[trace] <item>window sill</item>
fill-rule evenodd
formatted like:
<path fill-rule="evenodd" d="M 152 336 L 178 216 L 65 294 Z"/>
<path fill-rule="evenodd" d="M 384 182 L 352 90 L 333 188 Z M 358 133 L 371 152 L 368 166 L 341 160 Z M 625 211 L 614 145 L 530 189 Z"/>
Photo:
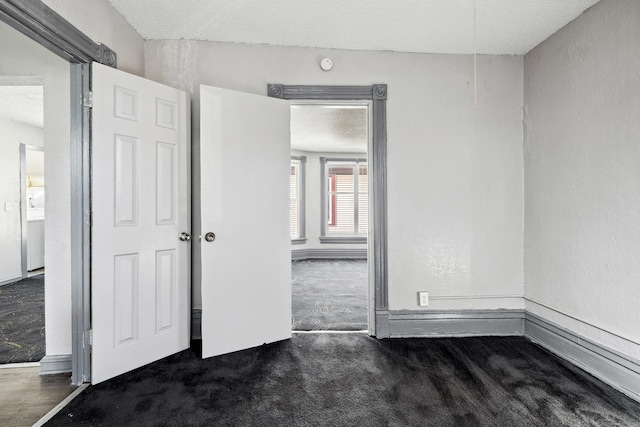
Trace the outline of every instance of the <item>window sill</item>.
<path fill-rule="evenodd" d="M 305 238 L 301 238 L 291 239 L 291 244 L 294 245 L 298 245 L 305 244 L 307 240 L 306 236 Z"/>
<path fill-rule="evenodd" d="M 321 244 L 363 244 L 367 243 L 367 237 L 363 236 L 321 236 L 319 238 Z"/>

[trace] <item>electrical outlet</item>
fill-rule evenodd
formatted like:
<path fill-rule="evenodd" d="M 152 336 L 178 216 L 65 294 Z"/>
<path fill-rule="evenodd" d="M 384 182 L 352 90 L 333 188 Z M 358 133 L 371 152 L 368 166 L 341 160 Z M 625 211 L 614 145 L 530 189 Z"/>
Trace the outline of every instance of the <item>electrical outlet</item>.
<path fill-rule="evenodd" d="M 422 292 L 418 292 L 418 298 L 419 306 L 424 307 L 429 305 L 429 297 L 428 292 L 424 291 L 420 291 Z"/>
<path fill-rule="evenodd" d="M 11 203 L 7 202 L 5 202 L 5 211 L 11 211 Z"/>

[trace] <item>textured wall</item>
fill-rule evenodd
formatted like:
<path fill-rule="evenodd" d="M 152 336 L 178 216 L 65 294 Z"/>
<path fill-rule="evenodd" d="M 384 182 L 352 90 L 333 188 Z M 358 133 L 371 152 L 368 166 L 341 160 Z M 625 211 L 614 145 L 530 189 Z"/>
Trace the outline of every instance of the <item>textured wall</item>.
<path fill-rule="evenodd" d="M 21 236 L 20 160 L 20 143 L 43 146 L 43 129 L 32 126 L 0 118 L 0 263 L 0 283 L 9 280 L 21 277 L 21 251 L 22 245 Z M 6 202 L 11 203 L 11 210 L 6 212 L 5 207 Z"/>
<path fill-rule="evenodd" d="M 473 109 L 472 69 L 473 63 L 471 56 L 410 54 L 317 49 L 187 41 L 148 41 L 145 46 L 146 77 L 192 92 L 195 154 L 198 150 L 199 107 L 198 84 L 203 84 L 265 95 L 267 83 L 336 85 L 385 83 L 389 85 L 388 114 L 388 188 L 390 305 L 392 309 L 417 309 L 417 290 L 429 290 L 433 298 L 431 308 L 444 309 L 469 308 L 523 308 L 522 245 L 523 228 L 522 175 L 522 57 L 498 56 L 480 56 L 478 83 L 479 108 Z M 333 58 L 335 68 L 329 73 L 321 71 L 318 64 L 323 56 Z M 198 287 L 194 291 L 194 307 L 200 306 Z M 197 164 L 193 166 L 194 176 L 198 176 Z"/>
<path fill-rule="evenodd" d="M 88 36 L 95 42 L 105 44 L 117 53 L 118 69 L 142 76 L 144 72 L 144 40 L 114 8 L 105 0 L 43 0 L 43 2 Z"/>
<path fill-rule="evenodd" d="M 640 2 L 633 0 L 603 0 L 526 55 L 524 87 L 525 113 L 525 291 L 528 309 L 585 336 L 640 359 L 640 262 L 640 118 Z"/>

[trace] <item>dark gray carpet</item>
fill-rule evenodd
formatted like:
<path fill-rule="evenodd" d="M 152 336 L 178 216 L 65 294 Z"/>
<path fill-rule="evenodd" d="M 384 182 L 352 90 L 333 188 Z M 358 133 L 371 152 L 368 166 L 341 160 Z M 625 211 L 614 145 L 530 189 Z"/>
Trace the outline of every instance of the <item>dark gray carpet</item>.
<path fill-rule="evenodd" d="M 7 285 L 0 286 L 0 364 L 41 361 L 45 354 L 44 279 L 44 274 L 42 274 Z"/>
<path fill-rule="evenodd" d="M 367 320 L 368 276 L 366 260 L 304 260 L 292 262 L 292 329 L 299 331 L 329 330 L 334 331 L 355 331 L 367 329 Z"/>
<path fill-rule="evenodd" d="M 293 339 L 202 361 L 195 350 L 188 350 L 107 382 L 90 387 L 57 414 L 47 425 L 80 424 L 98 426 L 434 426 L 440 427 L 491 426 L 640 426 L 640 404 L 636 403 L 577 368 L 567 364 L 524 338 L 516 337 L 499 338 L 417 339 L 376 340 L 363 334 L 327 334 L 294 334 Z"/>

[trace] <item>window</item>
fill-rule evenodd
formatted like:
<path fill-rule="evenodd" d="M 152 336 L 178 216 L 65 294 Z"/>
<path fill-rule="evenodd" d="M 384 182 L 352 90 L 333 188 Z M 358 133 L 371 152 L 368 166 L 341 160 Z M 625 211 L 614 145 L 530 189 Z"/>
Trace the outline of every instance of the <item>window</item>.
<path fill-rule="evenodd" d="M 324 186 L 322 193 L 323 218 L 321 242 L 328 243 L 362 243 L 366 242 L 368 227 L 368 186 L 367 163 L 366 159 L 335 159 L 321 158 Z"/>
<path fill-rule="evenodd" d="M 305 233 L 305 172 L 306 156 L 292 156 L 290 168 L 290 233 L 293 244 L 300 244 L 306 242 Z"/>

